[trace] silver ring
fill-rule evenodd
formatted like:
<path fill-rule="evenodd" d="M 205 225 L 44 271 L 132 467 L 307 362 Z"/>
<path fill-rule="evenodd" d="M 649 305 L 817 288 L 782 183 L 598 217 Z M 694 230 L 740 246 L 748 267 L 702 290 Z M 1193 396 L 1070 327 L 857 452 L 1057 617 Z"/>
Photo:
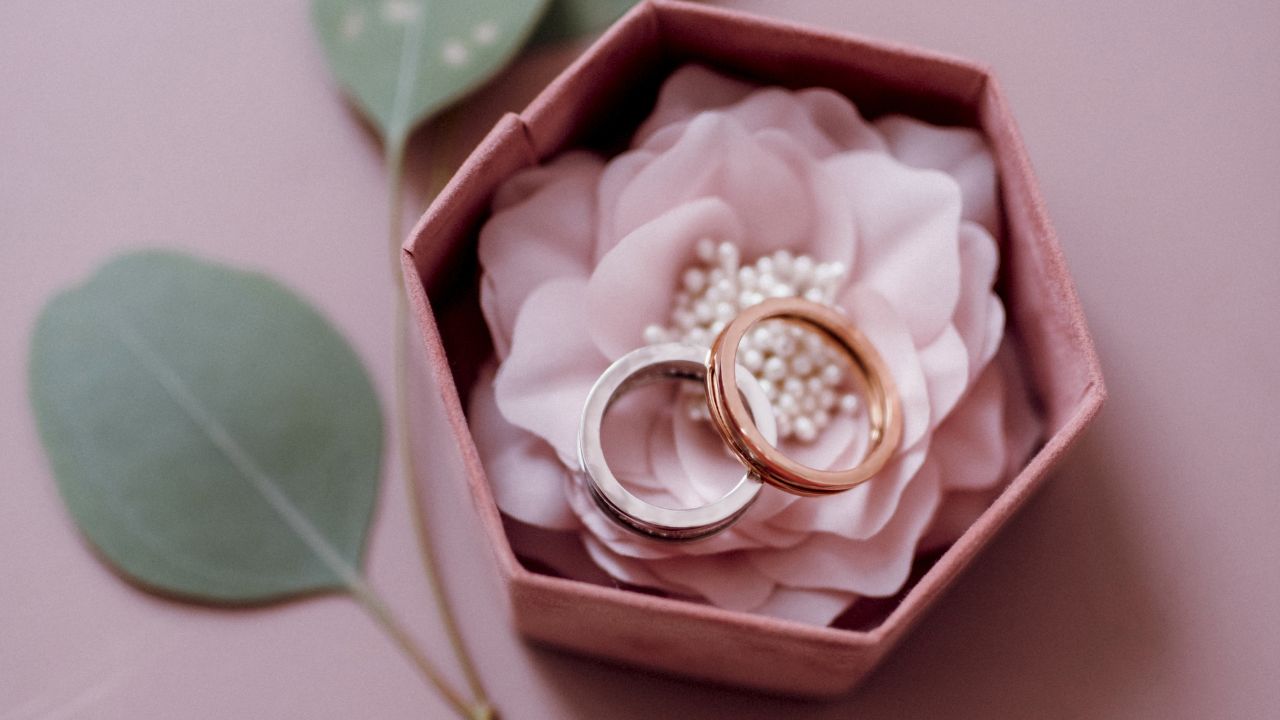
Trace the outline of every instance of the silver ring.
<path fill-rule="evenodd" d="M 762 480 L 750 471 L 722 498 L 703 506 L 680 509 L 659 507 L 634 495 L 619 482 L 605 460 L 601 437 L 604 416 L 617 398 L 635 388 L 665 379 L 677 379 L 704 383 L 707 355 L 706 349 L 675 343 L 669 343 L 639 348 L 618 359 L 596 381 L 585 403 L 579 427 L 578 446 L 581 467 L 595 501 L 609 517 L 631 531 L 661 540 L 688 541 L 708 537 L 732 525 L 754 501 L 762 487 Z M 739 386 L 757 427 L 770 443 L 776 443 L 776 425 L 771 403 L 751 373 L 738 364 L 737 369 Z"/>

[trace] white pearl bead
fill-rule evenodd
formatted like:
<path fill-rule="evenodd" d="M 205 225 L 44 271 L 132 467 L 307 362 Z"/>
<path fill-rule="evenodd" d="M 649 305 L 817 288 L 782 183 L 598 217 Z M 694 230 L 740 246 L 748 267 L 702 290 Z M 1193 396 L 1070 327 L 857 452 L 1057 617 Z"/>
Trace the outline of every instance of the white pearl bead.
<path fill-rule="evenodd" d="M 778 274 L 784 277 L 788 276 L 792 270 L 793 257 L 791 253 L 785 249 L 776 251 L 772 256 L 774 265 L 777 269 Z"/>
<path fill-rule="evenodd" d="M 806 350 L 814 356 L 816 361 L 821 361 L 827 358 L 827 348 L 821 336 L 813 332 L 804 332 L 802 339 L 802 343 Z"/>
<path fill-rule="evenodd" d="M 786 416 L 781 416 L 776 419 L 777 430 L 780 438 L 792 436 L 793 432 L 792 422 L 790 418 Z"/>
<path fill-rule="evenodd" d="M 783 383 L 783 390 L 794 396 L 799 396 L 803 394 L 805 390 L 805 386 L 803 381 L 796 377 L 792 376 L 793 377 L 787 377 Z"/>
<path fill-rule="evenodd" d="M 812 287 L 804 292 L 803 297 L 810 302 L 819 303 L 823 303 L 825 294 L 820 288 Z"/>
<path fill-rule="evenodd" d="M 695 303 L 694 308 L 694 314 L 697 320 L 701 323 L 709 323 L 714 317 L 715 313 L 712 305 L 706 300 Z"/>
<path fill-rule="evenodd" d="M 665 329 L 658 325 L 654 324 L 646 327 L 643 332 L 644 343 L 652 345 L 663 343 L 668 341 L 668 335 Z"/>
<path fill-rule="evenodd" d="M 829 411 L 836 406 L 838 399 L 835 392 L 828 388 L 823 388 L 819 394 L 819 407 L 824 410 Z"/>
<path fill-rule="evenodd" d="M 776 355 L 787 357 L 791 356 L 796 350 L 796 344 L 793 338 L 784 332 L 775 332 L 770 344 Z"/>
<path fill-rule="evenodd" d="M 814 263 L 811 257 L 804 255 L 797 256 L 792 264 L 793 278 L 797 284 L 807 282 L 812 279 L 814 267 Z"/>
<path fill-rule="evenodd" d="M 731 275 L 717 281 L 715 286 L 720 296 L 720 300 L 730 300 L 736 297 L 739 290 Z"/>
<path fill-rule="evenodd" d="M 799 410 L 799 405 L 792 393 L 784 391 L 778 398 L 776 403 L 779 411 L 789 414 L 794 414 Z"/>
<path fill-rule="evenodd" d="M 840 383 L 843 378 L 843 373 L 838 365 L 832 363 L 824 366 L 821 371 L 821 377 L 825 385 L 834 386 Z"/>
<path fill-rule="evenodd" d="M 716 256 L 720 267 L 727 272 L 733 272 L 737 269 L 739 262 L 739 252 L 737 246 L 728 242 L 722 242 L 718 247 L 716 251 Z"/>
<path fill-rule="evenodd" d="M 754 374 L 758 372 L 763 366 L 764 362 L 764 356 L 760 351 L 753 348 L 745 351 L 741 355 L 741 361 L 744 366 Z"/>
<path fill-rule="evenodd" d="M 684 286 L 691 293 L 698 293 L 705 287 L 706 281 L 706 274 L 701 270 L 697 268 L 690 268 L 684 272 L 682 280 Z"/>
<path fill-rule="evenodd" d="M 705 262 L 710 263 L 714 261 L 716 256 L 716 246 L 714 241 L 710 238 L 702 238 L 695 244 L 695 251 L 699 259 Z"/>
<path fill-rule="evenodd" d="M 792 371 L 796 374 L 802 376 L 808 376 L 813 370 L 813 360 L 806 354 L 802 353 L 796 355 L 792 360 L 791 365 Z"/>
<path fill-rule="evenodd" d="M 860 403 L 859 398 L 853 394 L 845 394 L 841 396 L 839 401 L 840 411 L 846 414 L 854 414 L 859 409 Z"/>
<path fill-rule="evenodd" d="M 777 357 L 771 357 L 765 362 L 763 370 L 765 377 L 770 380 L 776 382 L 782 380 L 786 375 L 787 370 L 785 362 Z"/>
<path fill-rule="evenodd" d="M 799 417 L 794 423 L 793 430 L 796 437 L 803 442 L 811 442 L 816 439 L 817 429 L 812 421 L 807 417 Z"/>

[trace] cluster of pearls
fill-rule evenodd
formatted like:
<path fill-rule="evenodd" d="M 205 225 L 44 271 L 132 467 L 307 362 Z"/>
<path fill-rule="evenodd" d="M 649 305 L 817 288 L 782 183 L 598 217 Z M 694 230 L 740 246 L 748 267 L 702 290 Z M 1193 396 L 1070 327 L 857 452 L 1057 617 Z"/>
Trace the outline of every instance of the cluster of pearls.
<path fill-rule="evenodd" d="M 643 331 L 646 344 L 681 342 L 709 348 L 717 334 L 743 310 L 768 298 L 798 297 L 831 306 L 848 270 L 839 262 L 818 263 L 806 255 L 794 255 L 783 249 L 747 265 L 741 265 L 741 252 L 736 244 L 703 238 L 696 246 L 697 261 L 682 274 L 669 326 L 651 325 Z M 836 414 L 853 414 L 858 408 L 857 396 L 839 391 L 846 380 L 841 358 L 814 330 L 780 320 L 761 323 L 743 338 L 739 351 L 739 362 L 754 374 L 772 403 L 780 438 L 812 442 Z M 686 410 L 693 419 L 709 419 L 704 396 L 694 390 L 686 399 Z"/>

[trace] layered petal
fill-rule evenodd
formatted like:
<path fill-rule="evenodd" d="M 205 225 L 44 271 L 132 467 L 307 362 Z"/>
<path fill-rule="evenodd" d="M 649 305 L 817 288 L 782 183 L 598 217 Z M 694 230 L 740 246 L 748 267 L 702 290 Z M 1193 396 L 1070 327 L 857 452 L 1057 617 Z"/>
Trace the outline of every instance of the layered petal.
<path fill-rule="evenodd" d="M 550 444 L 566 467 L 576 467 L 578 420 L 592 385 L 609 363 L 592 342 L 582 317 L 587 284 L 582 279 L 563 278 L 547 282 L 529 295 L 517 318 L 510 354 L 502 363 L 494 381 L 496 404 L 507 421 L 540 437 Z"/>
<path fill-rule="evenodd" d="M 520 174 L 497 195 L 506 203 L 495 212 L 479 233 L 477 252 L 483 270 L 482 308 L 500 357 L 506 357 L 517 315 L 533 289 L 550 280 L 564 277 L 585 278 L 590 274 L 594 241 L 592 230 L 595 220 L 595 188 L 603 167 L 603 161 L 585 152 L 566 154 L 549 165 Z"/>
<path fill-rule="evenodd" d="M 949 324 L 959 297 L 959 257 L 956 236 L 960 212 L 960 191 L 954 180 L 941 172 L 911 168 L 883 154 L 863 152 L 841 154 L 826 161 L 827 166 L 840 181 L 854 214 L 858 243 L 858 255 L 851 280 L 855 284 L 873 288 L 903 317 L 916 344 L 923 347 Z"/>
<path fill-rule="evenodd" d="M 961 223 L 959 234 L 960 274 L 960 294 L 952 323 L 964 342 L 968 355 L 969 379 L 973 380 L 992 358 L 1003 336 L 1005 317 L 1003 305 L 992 289 L 999 263 L 998 252 L 994 239 L 979 225 L 966 221 Z"/>
<path fill-rule="evenodd" d="M 827 626 L 846 610 L 857 598 L 857 594 L 831 590 L 824 590 L 776 585 L 773 592 L 766 601 L 751 610 L 758 614 L 820 626 Z"/>
<path fill-rule="evenodd" d="M 657 154 L 632 177 L 630 183 L 619 193 L 613 213 L 613 233 L 620 238 L 683 204 L 702 198 L 718 198 L 735 210 L 745 231 L 739 243 L 745 256 L 756 256 L 783 247 L 792 247 L 799 243 L 809 225 L 810 203 L 803 180 L 785 160 L 765 147 L 737 121 L 723 114 L 711 113 L 695 117 L 670 150 Z"/>
<path fill-rule="evenodd" d="M 963 199 L 963 219 L 982 225 L 991 235 L 1000 235 L 1001 229 L 998 196 L 997 173 L 994 158 L 983 135 L 972 128 L 936 126 L 904 115 L 890 115 L 878 119 L 875 124 L 887 144 L 888 152 L 901 162 L 914 167 L 941 171 L 953 178 L 959 185 Z"/>
<path fill-rule="evenodd" d="M 709 197 L 678 205 L 631 232 L 602 258 L 591 277 L 583 300 L 589 333 L 600 352 L 612 360 L 644 344 L 643 333 L 645 327 L 655 323 L 662 324 L 669 313 L 680 274 L 693 258 L 695 242 L 704 237 L 733 242 L 741 238 L 744 231 L 738 215 L 730 205 L 718 198 Z"/>
<path fill-rule="evenodd" d="M 897 592 L 909 575 L 916 545 L 935 512 L 940 494 L 938 479 L 935 473 L 921 471 L 907 487 L 899 510 L 881 531 L 862 541 L 824 533 L 816 533 L 796 547 L 784 550 L 762 550 L 749 554 L 750 561 L 762 572 L 784 586 L 831 590 L 872 597 L 888 596 Z"/>
<path fill-rule="evenodd" d="M 559 530 L 576 530 L 582 525 L 570 508 L 564 493 L 569 472 L 549 445 L 539 437 L 508 423 L 499 410 L 495 400 L 494 365 L 489 363 L 479 374 L 471 396 L 469 417 L 473 427 L 481 430 L 473 434 L 498 506 L 508 515 L 530 525 Z"/>

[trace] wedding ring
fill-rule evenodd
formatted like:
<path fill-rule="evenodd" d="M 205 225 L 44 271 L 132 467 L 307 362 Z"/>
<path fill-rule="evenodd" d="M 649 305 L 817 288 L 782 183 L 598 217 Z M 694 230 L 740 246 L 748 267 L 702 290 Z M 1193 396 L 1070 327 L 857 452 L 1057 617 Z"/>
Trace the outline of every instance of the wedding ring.
<path fill-rule="evenodd" d="M 724 328 L 712 345 L 705 377 L 712 424 L 747 466 L 765 481 L 787 491 L 802 495 L 825 495 L 850 489 L 873 477 L 892 456 L 901 440 L 903 425 L 900 399 L 887 365 L 871 344 L 843 313 L 833 308 L 798 298 L 776 298 L 748 307 Z M 870 443 L 868 453 L 856 467 L 843 470 L 820 470 L 806 466 L 786 456 L 775 447 L 772 433 L 766 434 L 752 418 L 760 418 L 760 412 L 749 414 L 739 394 L 739 374 L 727 370 L 736 367 L 739 343 L 749 329 L 765 320 L 781 320 L 801 323 L 818 331 L 823 338 L 852 360 L 855 380 L 866 398 L 870 425 Z"/>
<path fill-rule="evenodd" d="M 723 497 L 706 505 L 682 509 L 660 507 L 635 496 L 619 482 L 605 459 L 601 439 L 604 417 L 616 399 L 632 389 L 664 379 L 677 379 L 703 383 L 708 367 L 707 351 L 688 345 L 671 343 L 642 347 L 619 358 L 598 379 L 588 395 L 580 421 L 578 443 L 580 463 L 593 497 L 606 514 L 627 529 L 661 540 L 688 541 L 707 537 L 732 525 L 754 501 L 762 487 L 761 479 L 750 471 Z M 752 430 L 766 442 L 776 442 L 776 425 L 770 401 L 748 370 L 737 366 L 733 391 L 744 414 L 752 418 Z"/>

